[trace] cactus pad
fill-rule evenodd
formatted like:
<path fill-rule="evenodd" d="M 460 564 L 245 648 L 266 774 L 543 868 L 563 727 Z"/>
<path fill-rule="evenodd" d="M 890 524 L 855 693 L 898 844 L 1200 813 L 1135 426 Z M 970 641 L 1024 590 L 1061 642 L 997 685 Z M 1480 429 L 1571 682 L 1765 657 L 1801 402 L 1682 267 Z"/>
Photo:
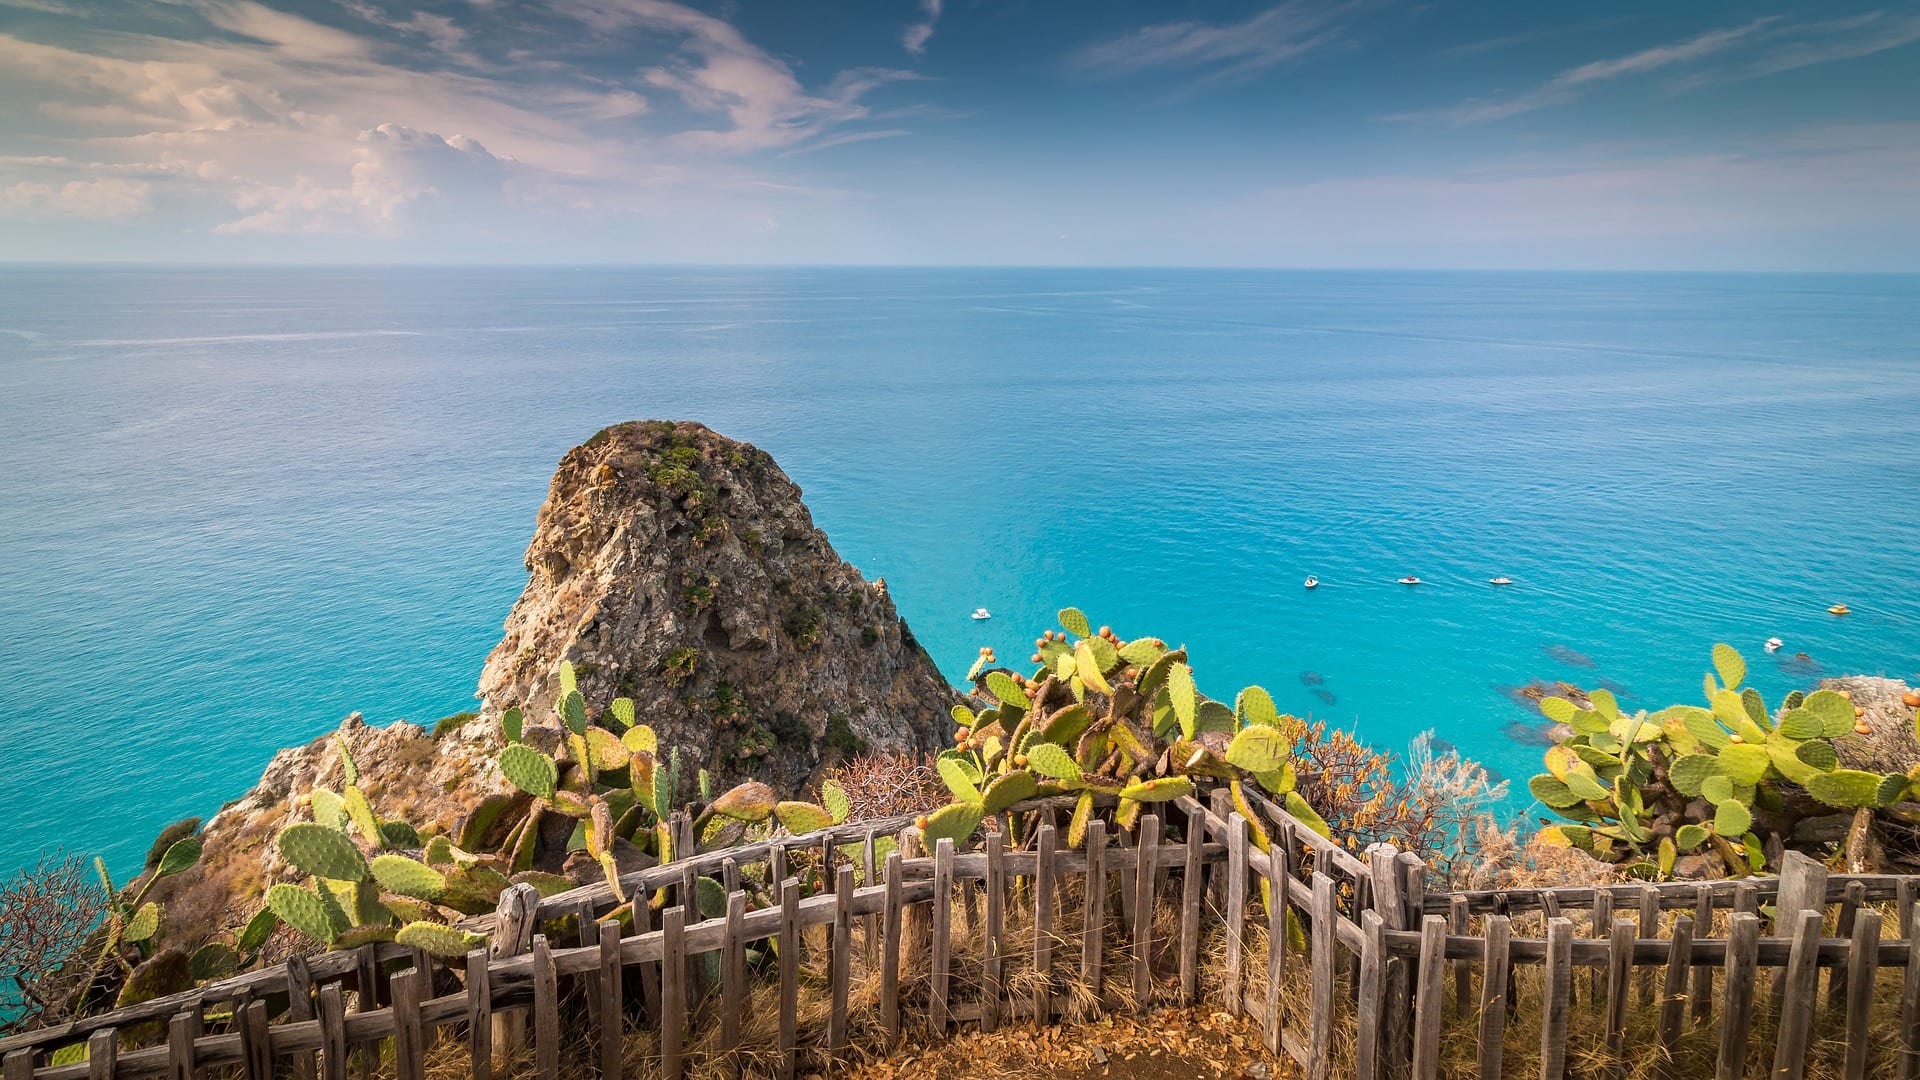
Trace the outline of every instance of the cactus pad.
<path fill-rule="evenodd" d="M 1242 690 L 1236 702 L 1236 713 L 1242 726 L 1277 726 L 1279 721 L 1278 711 L 1270 694 L 1264 688 L 1254 685 Z"/>
<path fill-rule="evenodd" d="M 1029 704 L 1025 691 L 1011 674 L 996 670 L 988 673 L 986 679 L 986 689 L 1000 703 L 1024 710 Z"/>
<path fill-rule="evenodd" d="M 1742 836 L 1752 825 L 1751 812 L 1739 802 L 1730 800 L 1717 805 L 1714 822 L 1715 832 L 1724 837 Z"/>
<path fill-rule="evenodd" d="M 462 958 L 470 951 L 486 943 L 487 939 L 483 936 L 436 923 L 420 921 L 409 923 L 398 930 L 394 937 L 396 943 L 413 948 L 419 948 L 432 955 L 447 958 Z"/>
<path fill-rule="evenodd" d="M 976 802 L 952 803 L 931 814 L 923 831 L 925 842 L 929 848 L 935 847 L 940 839 L 951 839 L 956 847 L 963 846 L 979 826 L 983 816 L 982 806 Z"/>
<path fill-rule="evenodd" d="M 1061 626 L 1076 637 L 1085 638 L 1091 636 L 1092 628 L 1087 617 L 1079 608 L 1068 607 L 1059 611 L 1058 618 Z"/>
<path fill-rule="evenodd" d="M 187 836 L 171 844 L 156 866 L 155 877 L 164 877 L 179 873 L 194 866 L 200 859 L 203 849 L 203 840 L 197 836 Z"/>
<path fill-rule="evenodd" d="M 936 761 L 937 772 L 955 798 L 976 803 L 981 800 L 981 795 L 967 769 L 958 761 L 950 757 L 943 756 Z"/>
<path fill-rule="evenodd" d="M 278 850 L 288 862 L 306 874 L 316 877 L 351 882 L 364 880 L 368 872 L 367 861 L 352 841 L 343 833 L 316 823 L 295 823 L 282 830 L 277 841 Z"/>
<path fill-rule="evenodd" d="M 814 804 L 800 801 L 784 801 L 777 804 L 774 811 L 775 816 L 791 835 L 800 835 L 826 829 L 833 825 L 831 815 L 823 808 Z"/>
<path fill-rule="evenodd" d="M 1029 747 L 1027 754 L 1029 767 L 1035 772 L 1054 780 L 1077 784 L 1082 778 L 1082 772 L 1072 756 L 1062 747 L 1049 743 L 1041 743 Z"/>
<path fill-rule="evenodd" d="M 1032 773 L 1025 770 L 1016 770 L 1005 774 L 992 781 L 982 793 L 982 806 L 985 813 L 996 814 L 1021 801 L 1032 797 L 1038 789 L 1038 783 Z"/>
<path fill-rule="evenodd" d="M 595 770 L 612 771 L 626 768 L 630 759 L 630 752 L 616 735 L 602 727 L 588 728 L 585 734 L 585 742 Z"/>
<path fill-rule="evenodd" d="M 1227 763 L 1246 772 L 1257 774 L 1274 772 L 1280 769 L 1291 753 L 1291 740 L 1277 728 L 1262 722 L 1243 729 L 1234 736 L 1225 756 Z"/>
<path fill-rule="evenodd" d="M 622 697 L 614 699 L 610 704 L 607 712 L 623 731 L 632 727 L 636 719 L 635 703 L 631 698 Z"/>
<path fill-rule="evenodd" d="M 384 838 L 377 819 L 364 793 L 355 785 L 347 785 L 343 799 L 348 816 L 354 827 L 367 841 L 376 845 L 383 844 Z"/>
<path fill-rule="evenodd" d="M 432 867 L 401 855 L 383 854 L 372 860 L 369 867 L 372 877 L 386 891 L 408 897 L 430 901 L 439 899 L 446 889 L 446 878 Z"/>
<path fill-rule="evenodd" d="M 1169 776 L 1137 782 L 1126 787 L 1120 793 L 1120 798 L 1142 802 L 1160 802 L 1171 801 L 1193 793 L 1193 784 L 1190 778 L 1183 776 Z"/>
<path fill-rule="evenodd" d="M 317 941 L 330 943 L 337 936 L 326 905 L 319 895 L 309 889 L 287 884 L 278 884 L 268 890 L 267 899 L 268 907 L 281 922 Z"/>
<path fill-rule="evenodd" d="M 318 823 L 344 832 L 350 824 L 344 801 L 340 795 L 326 788 L 316 786 L 310 794 L 309 801 L 314 820 Z"/>
<path fill-rule="evenodd" d="M 498 765 L 503 775 L 518 788 L 538 798 L 551 799 L 557 790 L 558 770 L 553 759 L 540 751 L 521 743 L 514 743 L 503 748 L 498 757 Z"/>
<path fill-rule="evenodd" d="M 1739 687 L 1746 677 L 1746 664 L 1740 653 L 1728 644 L 1720 643 L 1712 647 L 1712 662 L 1724 686 L 1730 690 Z"/>
<path fill-rule="evenodd" d="M 505 710 L 502 715 L 502 731 L 507 742 L 518 742 L 522 739 L 524 727 L 524 719 L 522 710 L 516 706 Z"/>
<path fill-rule="evenodd" d="M 836 825 L 846 822 L 851 815 L 852 810 L 851 801 L 845 789 L 837 782 L 828 779 L 821 786 L 821 801 Z"/>
<path fill-rule="evenodd" d="M 567 729 L 575 734 L 583 734 L 586 727 L 586 718 L 584 698 L 577 689 L 566 692 L 557 705 L 557 709 Z"/>
<path fill-rule="evenodd" d="M 1846 769 L 1837 769 L 1832 771 L 1820 773 L 1810 778 L 1805 785 L 1809 794 L 1827 805 L 1842 808 L 1879 807 L 1883 780 L 1887 778 L 1875 773 Z"/>
<path fill-rule="evenodd" d="M 724 793 L 712 803 L 709 809 L 715 814 L 749 823 L 764 821 L 773 814 L 779 801 L 776 794 L 768 785 L 755 781 L 746 781 Z"/>

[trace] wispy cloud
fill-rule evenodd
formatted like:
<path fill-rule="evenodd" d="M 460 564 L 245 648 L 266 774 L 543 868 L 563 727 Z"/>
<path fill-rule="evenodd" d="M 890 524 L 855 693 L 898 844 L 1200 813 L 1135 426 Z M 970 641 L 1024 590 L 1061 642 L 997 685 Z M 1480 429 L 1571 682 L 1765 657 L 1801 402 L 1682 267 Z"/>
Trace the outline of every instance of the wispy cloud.
<path fill-rule="evenodd" d="M 1563 71 L 1547 81 L 1518 94 L 1491 100 L 1473 100 L 1444 108 L 1391 115 L 1388 120 L 1441 120 L 1462 126 L 1500 120 L 1577 100 L 1598 84 L 1629 75 L 1646 73 L 1699 60 L 1726 50 L 1750 38 L 1774 21 L 1770 15 L 1736 27 L 1715 30 L 1625 55 L 1593 61 Z"/>
<path fill-rule="evenodd" d="M 1347 18 L 1367 4 L 1358 0 L 1342 3 L 1311 3 L 1306 0 L 1288 0 L 1238 22 L 1175 21 L 1149 25 L 1082 47 L 1069 58 L 1074 68 L 1097 75 L 1123 75 L 1152 69 L 1203 70 L 1207 79 L 1228 79 L 1256 72 L 1299 58 L 1343 39 Z"/>
<path fill-rule="evenodd" d="M 917 57 L 924 53 L 927 44 L 933 35 L 943 7 L 943 0 L 919 0 L 921 18 L 907 27 L 902 36 L 902 44 L 906 51 Z"/>
<path fill-rule="evenodd" d="M 1452 106 L 1390 115 L 1389 120 L 1438 120 L 1459 125 L 1487 123 L 1577 101 L 1605 83 L 1624 78 L 1689 68 L 1694 69 L 1672 85 L 1682 91 L 1712 84 L 1762 77 L 1809 66 L 1858 58 L 1920 41 L 1920 14 L 1898 15 L 1877 11 L 1849 18 L 1812 22 L 1790 22 L 1779 16 L 1765 16 L 1737 26 L 1722 28 L 1619 56 L 1600 59 L 1566 69 L 1545 82 L 1507 96 L 1466 101 Z M 1483 45 L 1494 48 L 1507 43 L 1498 39 Z"/>

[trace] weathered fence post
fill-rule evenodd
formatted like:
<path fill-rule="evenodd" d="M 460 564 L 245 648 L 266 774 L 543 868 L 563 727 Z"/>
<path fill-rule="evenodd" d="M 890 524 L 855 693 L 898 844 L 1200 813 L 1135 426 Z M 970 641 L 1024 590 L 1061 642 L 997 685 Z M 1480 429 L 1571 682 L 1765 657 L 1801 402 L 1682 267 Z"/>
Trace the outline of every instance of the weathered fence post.
<path fill-rule="evenodd" d="M 1798 1080 L 1803 1075 L 1813 1019 L 1818 1005 L 1818 949 L 1825 916 L 1822 909 L 1801 909 L 1793 925 L 1793 941 L 1785 976 L 1775 984 L 1783 993 L 1772 1076 L 1776 1080 Z"/>
<path fill-rule="evenodd" d="M 1607 972 L 1606 1027 L 1607 1070 L 1610 1075 L 1618 1077 L 1625 1074 L 1625 1039 L 1629 982 L 1633 976 L 1633 955 L 1637 926 L 1630 919 L 1613 922 L 1610 930 Z"/>
<path fill-rule="evenodd" d="M 848 1038 L 848 1020 L 852 923 L 851 907 L 855 888 L 855 869 L 850 865 L 842 865 L 837 871 L 835 885 L 835 912 L 831 935 L 831 953 L 829 971 L 830 995 L 830 1010 L 828 1020 L 828 1049 L 836 1054 L 845 1048 Z"/>
<path fill-rule="evenodd" d="M 1828 873 L 1824 865 L 1797 851 L 1788 851 L 1783 859 L 1771 930 L 1773 937 L 1795 937 L 1798 932 L 1800 913 L 1810 910 L 1819 912 L 1824 919 Z M 1782 973 L 1774 978 L 1771 993 L 1772 1009 L 1777 1016 L 1784 1005 L 1788 978 Z M 1817 967 L 1814 973 L 1817 982 Z"/>
<path fill-rule="evenodd" d="M 934 1037 L 944 1037 L 948 1025 L 950 983 L 949 976 L 954 845 L 950 838 L 942 837 L 937 842 L 934 859 L 934 893 L 932 903 L 932 940 L 929 966 L 931 983 L 930 990 L 929 1025 Z"/>
<path fill-rule="evenodd" d="M 1423 916 L 1416 999 L 1412 1070 L 1415 1080 L 1437 1080 L 1444 1004 L 1443 993 L 1447 920 L 1438 914 Z"/>
<path fill-rule="evenodd" d="M 1865 910 L 1857 913 L 1851 930 L 1846 997 L 1846 1052 L 1844 1080 L 1865 1080 L 1871 1036 L 1870 1024 L 1877 973 L 1882 916 L 1879 911 Z"/>
<path fill-rule="evenodd" d="M 1001 1004 L 1003 967 L 1002 951 L 1005 928 L 1005 904 L 1004 833 L 996 831 L 987 834 L 985 847 L 986 867 L 985 880 L 984 979 L 981 1024 L 983 1031 L 992 1032 L 997 1028 Z"/>
<path fill-rule="evenodd" d="M 1736 911 L 1730 918 L 1721 1018 L 1722 1023 L 1716 1068 L 1716 1080 L 1741 1080 L 1745 1073 L 1752 1008 L 1754 1003 L 1759 933 L 1758 915 L 1748 911 Z"/>
<path fill-rule="evenodd" d="M 790 877 L 780 882 L 779 977 L 779 1006 L 778 1010 L 780 1067 L 778 1071 L 783 1080 L 791 1080 L 795 1073 L 797 1062 L 797 1012 L 799 988 L 800 933 L 798 911 L 800 902 L 798 881 Z"/>
<path fill-rule="evenodd" d="M 1155 884 L 1161 828 L 1161 821 L 1157 814 L 1145 814 L 1139 821 L 1134 883 L 1136 895 L 1133 904 L 1133 990 L 1136 1008 L 1145 1009 L 1150 1005 L 1152 993 L 1151 969 L 1152 949 L 1152 926 L 1155 903 Z"/>
<path fill-rule="evenodd" d="M 1182 1001 L 1190 1006 L 1198 1000 L 1198 947 L 1203 895 L 1202 858 L 1205 833 L 1204 810 L 1194 801 L 1185 820 L 1179 955 L 1179 972 Z"/>
<path fill-rule="evenodd" d="M 390 983 L 393 999 L 392 1012 L 395 1031 L 394 1040 L 394 1060 L 397 1080 L 422 1080 L 424 1073 L 424 1046 L 420 1010 L 424 995 L 423 986 L 425 975 L 420 968 L 409 968 L 394 974 Z"/>
<path fill-rule="evenodd" d="M 1674 921 L 1671 931 L 1668 959 L 1662 984 L 1658 1036 L 1661 1055 L 1658 1070 L 1664 1075 L 1670 1075 L 1673 1055 L 1677 1049 L 1682 1030 L 1683 1008 L 1696 923 L 1690 915 L 1680 915 Z"/>
<path fill-rule="evenodd" d="M 497 902 L 495 928 L 491 948 L 492 957 L 501 959 L 522 954 L 529 948 L 532 940 L 539 897 L 537 890 L 531 884 L 518 884 L 505 889 Z M 491 1046 L 498 1068 L 504 1068 L 504 1062 L 524 1048 L 526 1040 L 526 1013 L 520 1010 L 491 1014 Z"/>
<path fill-rule="evenodd" d="M 1308 1073 L 1311 1080 L 1326 1080 L 1331 1066 L 1331 1048 L 1335 1003 L 1333 988 L 1337 942 L 1335 884 L 1331 877 L 1317 870 L 1312 877 L 1312 932 L 1310 966 L 1311 1009 L 1308 1054 Z"/>
<path fill-rule="evenodd" d="M 1082 980 L 1092 997 L 1096 1012 L 1102 1007 L 1103 973 L 1103 953 L 1107 883 L 1105 852 L 1106 835 L 1104 822 L 1096 818 L 1088 824 L 1085 839 L 1086 877 L 1082 942 Z"/>
<path fill-rule="evenodd" d="M 619 1080 L 623 1073 L 624 1033 L 624 973 L 620 924 L 609 918 L 597 924 L 598 967 L 598 990 L 600 997 L 598 1004 L 600 1048 L 599 1065 L 602 1080 Z"/>
<path fill-rule="evenodd" d="M 1507 915 L 1494 915 L 1486 917 L 1483 953 L 1483 979 L 1480 997 L 1479 1036 L 1477 1059 L 1480 1080 L 1499 1080 L 1503 1055 L 1510 961 L 1510 921 Z"/>
<path fill-rule="evenodd" d="M 321 987 L 317 996 L 317 1010 L 321 1039 L 321 1074 L 324 1080 L 345 1080 L 347 1073 L 347 1044 L 344 1027 L 345 1019 L 344 995 L 339 982 L 329 982 Z M 170 1044 L 171 1080 L 190 1080 L 197 1075 L 193 1068 L 193 1033 L 184 1033 L 185 1070 L 175 1055 L 176 1042 Z M 488 1053 L 474 1058 L 474 1074 L 477 1080 L 489 1080 L 492 1056 Z M 199 1023 L 198 1011 L 176 1014 L 173 1027 L 191 1026 L 197 1030 Z M 491 1023 L 482 1025 L 490 1040 Z M 484 1076 L 480 1071 L 483 1067 L 489 1071 Z"/>
<path fill-rule="evenodd" d="M 1032 1007 L 1035 1026 L 1045 1026 L 1051 1021 L 1051 959 L 1055 906 L 1054 863 L 1057 840 L 1056 827 L 1050 820 L 1040 825 L 1036 841 L 1036 867 L 1032 885 L 1035 908 L 1033 967 L 1035 978 Z"/>
<path fill-rule="evenodd" d="M 560 1039 L 557 974 L 545 934 L 535 934 L 532 943 L 533 1014 L 536 1074 L 543 1080 L 559 1080 L 559 1047 Z"/>
<path fill-rule="evenodd" d="M 1920 931 L 1920 902 L 1910 901 L 1903 912 L 1903 920 L 1907 926 L 1908 952 L 1900 999 L 1899 1044 L 1897 1080 L 1912 1080 L 1920 1071 Z"/>
<path fill-rule="evenodd" d="M 1566 1072 L 1566 1059 L 1571 983 L 1572 922 L 1563 916 L 1549 919 L 1547 928 L 1542 1032 L 1541 1067 L 1541 1080 L 1563 1080 Z"/>
<path fill-rule="evenodd" d="M 905 931 L 902 904 L 903 874 L 901 852 L 897 849 L 888 853 L 885 862 L 885 886 L 882 936 L 881 987 L 881 1020 L 890 1040 L 897 1040 L 902 1029 L 899 1005 L 899 982 L 902 938 Z"/>
<path fill-rule="evenodd" d="M 686 983 L 687 957 L 684 945 L 684 932 L 687 910 L 684 905 L 676 905 L 662 911 L 662 982 L 660 1028 L 661 1070 L 666 1080 L 680 1080 L 684 1071 L 683 1048 L 685 1037 L 688 994 Z"/>
<path fill-rule="evenodd" d="M 1357 985 L 1356 1008 L 1356 1080 L 1378 1080 L 1384 1063 L 1380 1045 L 1381 1021 L 1385 1007 L 1384 976 L 1386 953 L 1384 941 L 1384 921 L 1377 911 L 1369 907 L 1359 912 L 1363 937 Z"/>
<path fill-rule="evenodd" d="M 1248 831 L 1246 819 L 1236 812 L 1228 816 L 1225 916 L 1226 930 L 1224 965 L 1228 1014 L 1238 1016 L 1243 1010 L 1243 980 L 1242 975 L 1245 915 L 1247 903 L 1248 873 Z"/>

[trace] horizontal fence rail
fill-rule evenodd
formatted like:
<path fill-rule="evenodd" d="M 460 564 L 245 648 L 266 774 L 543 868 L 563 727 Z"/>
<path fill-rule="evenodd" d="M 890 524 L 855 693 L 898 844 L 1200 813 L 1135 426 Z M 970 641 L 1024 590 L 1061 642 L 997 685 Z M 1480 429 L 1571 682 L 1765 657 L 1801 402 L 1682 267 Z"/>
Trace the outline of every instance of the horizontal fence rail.
<path fill-rule="evenodd" d="M 633 1073 L 632 1053 L 665 1078 L 711 1062 L 790 1078 L 802 1059 L 832 1061 L 856 1041 L 887 1046 L 910 1030 L 943 1035 L 1208 1000 L 1254 1023 L 1267 1050 L 1291 1057 L 1309 1078 L 1625 1075 L 1631 1062 L 1653 1061 L 1655 1075 L 1802 1077 L 1810 1057 L 1828 1053 L 1847 1080 L 1890 1067 L 1900 1080 L 1920 1076 L 1920 877 L 1829 874 L 1811 859 L 1789 853 L 1780 878 L 1428 893 L 1422 861 L 1380 844 L 1357 856 L 1252 792 L 1247 819 L 1218 788 L 1206 801 L 1187 795 L 1123 830 L 1093 820 L 1077 850 L 1054 825 L 1059 799 L 1016 805 L 964 852 L 945 839 L 927 853 L 904 818 L 863 822 L 696 856 L 622 878 L 627 905 L 603 884 L 540 898 L 529 885 L 510 888 L 494 914 L 464 923 L 488 934 L 489 945 L 452 960 L 389 943 L 298 958 L 154 1001 L 0 1040 L 0 1080 L 190 1079 L 215 1068 L 254 1080 L 345 1080 L 349 1076 L 424 1080 L 429 1052 L 449 1039 L 463 1045 L 475 1080 L 525 1067 L 544 1080 L 591 1070 L 606 1078 Z M 722 881 L 725 910 L 700 910 L 698 877 Z M 898 848 L 878 858 L 877 839 L 898 833 Z"/>

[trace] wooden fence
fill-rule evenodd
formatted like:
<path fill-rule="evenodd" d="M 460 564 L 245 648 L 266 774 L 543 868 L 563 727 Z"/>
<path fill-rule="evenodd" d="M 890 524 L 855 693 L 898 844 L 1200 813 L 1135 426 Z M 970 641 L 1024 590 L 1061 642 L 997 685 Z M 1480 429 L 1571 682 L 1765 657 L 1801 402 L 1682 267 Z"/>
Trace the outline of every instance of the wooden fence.
<path fill-rule="evenodd" d="M 1068 850 L 1052 821 L 1056 803 L 1023 804 L 1012 814 L 1041 822 L 1019 851 L 1007 848 L 1005 821 L 966 853 L 944 840 L 928 855 L 902 830 L 901 847 L 879 858 L 876 843 L 904 821 L 864 822 L 699 856 L 623 878 L 628 896 L 664 898 L 656 919 L 643 901 L 623 926 L 616 897 L 602 885 L 543 898 L 524 885 L 508 891 L 495 914 L 471 922 L 491 943 L 452 963 L 390 943 L 296 959 L 161 999 L 0 1041 L 1 1080 L 64 1080 L 203 1076 L 209 1068 L 252 1079 L 339 1080 L 391 1070 L 399 1080 L 421 1080 L 428 1047 L 449 1037 L 466 1043 L 475 1080 L 492 1080 L 503 1054 L 530 1046 L 537 1076 L 558 1080 L 564 1046 L 590 1043 L 591 1068 L 608 1080 L 625 1072 L 631 1032 L 658 1037 L 648 1053 L 661 1076 L 680 1077 L 693 1064 L 733 1064 L 793 1076 L 801 1053 L 840 1055 L 855 1037 L 893 1041 L 910 1028 L 937 1034 L 1208 999 L 1253 1018 L 1270 1050 L 1289 1055 L 1311 1079 L 1534 1073 L 1510 1052 L 1513 1034 L 1538 1023 L 1537 1075 L 1554 1080 L 1594 1068 L 1613 1076 L 1645 1060 L 1670 1072 L 1681 1044 L 1717 1024 L 1716 1077 L 1745 1077 L 1756 1031 L 1772 1032 L 1772 1077 L 1794 1080 L 1805 1070 L 1817 1021 L 1844 1037 L 1843 1075 L 1858 1080 L 1876 1063 L 1912 1080 L 1920 1063 L 1920 937 L 1913 932 L 1920 877 L 1836 876 L 1793 854 L 1779 879 L 1429 894 L 1420 860 L 1382 845 L 1356 856 L 1262 799 L 1249 797 L 1271 849 L 1264 852 L 1218 790 L 1209 804 L 1185 797 L 1116 834 L 1094 821 L 1080 850 Z M 749 1000 L 753 985 L 777 986 L 777 1030 L 766 1052 L 746 1053 Z M 699 876 L 722 882 L 725 910 L 701 917 Z M 1635 1002 L 1652 1021 L 1653 1045 L 1628 1041 Z M 826 1019 L 802 1031 L 801 1000 L 811 993 Z M 60 1048 L 85 1044 L 85 1059 L 52 1063 Z M 871 999 L 854 1033 L 854 988 Z M 1598 1022 L 1568 1030 L 1582 1008 Z"/>

